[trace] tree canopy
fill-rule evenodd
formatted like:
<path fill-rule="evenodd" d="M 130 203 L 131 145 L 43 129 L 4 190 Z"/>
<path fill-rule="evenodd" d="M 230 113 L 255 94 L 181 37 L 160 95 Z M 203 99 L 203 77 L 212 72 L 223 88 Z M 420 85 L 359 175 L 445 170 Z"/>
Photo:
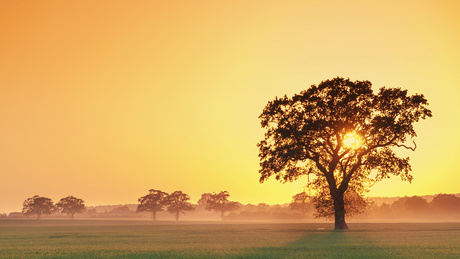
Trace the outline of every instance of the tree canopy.
<path fill-rule="evenodd" d="M 74 215 L 77 213 L 82 213 L 85 209 L 85 205 L 83 200 L 75 197 L 73 196 L 68 196 L 64 198 L 63 198 L 57 203 L 56 204 L 57 209 L 66 214 L 71 215 L 71 218 L 74 219 Z"/>
<path fill-rule="evenodd" d="M 46 214 L 44 215 L 50 214 L 55 210 L 55 206 L 53 202 L 50 198 L 44 197 L 38 196 L 40 195 L 36 195 L 32 197 L 27 199 L 23 202 L 23 209 L 22 211 L 24 215 L 37 215 L 37 219 L 41 219 L 41 215 Z"/>
<path fill-rule="evenodd" d="M 222 191 L 219 193 L 214 193 L 210 195 L 206 202 L 207 202 L 206 205 L 205 209 L 208 210 L 212 210 L 216 211 L 221 212 L 221 217 L 223 220 L 224 213 L 228 211 L 232 211 L 239 208 L 239 206 L 237 202 L 229 201 L 228 198 L 231 195 L 226 191 Z"/>
<path fill-rule="evenodd" d="M 334 205 L 335 228 L 340 229 L 348 228 L 345 222 L 345 212 L 344 195 L 347 190 L 352 190 L 361 195 L 368 189 L 371 184 L 394 175 L 410 182 L 412 178 L 409 157 L 399 157 L 394 150 L 395 148 L 416 149 L 416 143 L 412 140 L 416 135 L 413 124 L 418 121 L 432 116 L 431 111 L 427 108 L 428 102 L 422 94 L 409 95 L 406 89 L 382 87 L 377 93 L 373 93 L 371 81 L 353 81 L 338 77 L 331 80 L 327 80 L 291 97 L 276 98 L 268 103 L 260 116 L 261 126 L 266 129 L 265 138 L 258 144 L 260 163 L 260 183 L 272 176 L 283 182 L 296 180 L 301 176 L 307 175 L 309 180 L 308 186 L 316 191 L 327 189 Z"/>
<path fill-rule="evenodd" d="M 195 210 L 191 203 L 189 202 L 190 198 L 189 195 L 186 194 L 181 191 L 176 191 L 167 196 L 167 211 L 175 214 L 176 220 L 177 221 L 179 220 L 179 216 L 180 212 L 185 213 L 185 211 L 191 211 Z"/>
<path fill-rule="evenodd" d="M 140 203 L 137 207 L 137 212 L 147 211 L 152 212 L 152 216 L 154 221 L 156 221 L 156 213 L 163 210 L 163 208 L 167 205 L 168 199 L 167 200 L 168 194 L 168 193 L 159 190 L 151 189 L 150 189 L 148 194 L 138 199 L 139 204 Z"/>
<path fill-rule="evenodd" d="M 311 204 L 311 198 L 306 192 L 302 192 L 293 196 L 292 199 L 291 203 L 289 204 L 289 208 L 293 210 L 297 210 L 301 212 L 304 217 L 306 213 L 307 212 Z"/>

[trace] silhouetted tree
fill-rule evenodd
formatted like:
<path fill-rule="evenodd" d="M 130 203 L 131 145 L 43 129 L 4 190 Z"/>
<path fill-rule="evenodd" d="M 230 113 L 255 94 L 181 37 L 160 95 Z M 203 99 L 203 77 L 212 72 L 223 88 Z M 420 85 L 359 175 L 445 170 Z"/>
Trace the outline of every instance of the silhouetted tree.
<path fill-rule="evenodd" d="M 350 188 L 361 196 L 368 188 L 371 183 L 387 178 L 391 175 L 400 176 L 402 180 L 411 181 L 409 158 L 399 158 L 392 148 L 400 147 L 412 150 L 417 149 L 414 141 L 413 147 L 405 143 L 416 135 L 413 123 L 432 116 L 431 111 L 425 107 L 429 104 L 423 95 L 417 94 L 409 96 L 406 89 L 382 87 L 378 93 L 374 94 L 369 81 L 357 81 L 353 82 L 348 79 L 335 78 L 321 82 L 318 86 L 314 85 L 291 98 L 285 96 L 269 102 L 260 116 L 262 127 L 266 129 L 265 139 L 258 144 L 261 169 L 260 183 L 273 175 L 280 181 L 293 181 L 304 175 L 308 175 L 309 179 L 308 187 L 321 193 L 321 188 L 326 187 L 334 206 L 335 229 L 346 229 L 344 193 Z"/>
<path fill-rule="evenodd" d="M 444 216 L 449 216 L 451 217 L 460 215 L 460 198 L 455 195 L 451 194 L 437 194 L 433 199 L 431 203 L 433 207 L 434 211 L 435 211 L 440 214 L 444 214 Z"/>
<path fill-rule="evenodd" d="M 73 196 L 70 196 L 63 198 L 57 203 L 56 204 L 57 209 L 63 213 L 70 215 L 71 215 L 71 219 L 74 219 L 74 215 L 77 213 L 82 213 L 85 209 L 85 205 L 83 200 L 75 197 Z"/>
<path fill-rule="evenodd" d="M 137 207 L 137 212 L 148 211 L 152 212 L 152 216 L 154 221 L 156 221 L 156 213 L 163 210 L 164 207 L 166 206 L 167 202 L 168 193 L 160 191 L 161 190 L 150 189 L 148 194 L 138 199 L 139 204 L 140 203 Z"/>
<path fill-rule="evenodd" d="M 293 196 L 292 199 L 291 203 L 289 204 L 289 208 L 293 210 L 297 210 L 301 212 L 303 217 L 305 217 L 305 215 L 309 208 L 311 203 L 310 202 L 311 197 L 305 192 L 301 192 Z"/>
<path fill-rule="evenodd" d="M 213 193 L 209 198 L 207 201 L 206 210 L 213 210 L 221 213 L 221 218 L 223 221 L 224 213 L 226 212 L 235 210 L 239 208 L 239 206 L 237 202 L 229 201 L 228 199 L 229 195 L 228 191 L 222 191 L 219 193 Z"/>
<path fill-rule="evenodd" d="M 213 193 L 204 193 L 200 196 L 202 197 L 197 201 L 197 203 L 199 206 L 200 207 L 205 207 L 207 205 L 207 201 L 208 201 L 212 194 Z"/>
<path fill-rule="evenodd" d="M 195 210 L 192 205 L 189 201 L 190 199 L 189 195 L 186 194 L 181 191 L 176 191 L 167 196 L 167 211 L 175 214 L 176 221 L 178 221 L 180 212 L 184 213 L 185 215 L 185 211 L 191 211 Z"/>
<path fill-rule="evenodd" d="M 29 198 L 23 202 L 23 208 L 22 213 L 25 215 L 37 215 L 37 219 L 40 219 L 42 214 L 50 214 L 55 210 L 55 206 L 53 202 L 50 198 L 42 197 L 36 195 L 30 198 Z"/>

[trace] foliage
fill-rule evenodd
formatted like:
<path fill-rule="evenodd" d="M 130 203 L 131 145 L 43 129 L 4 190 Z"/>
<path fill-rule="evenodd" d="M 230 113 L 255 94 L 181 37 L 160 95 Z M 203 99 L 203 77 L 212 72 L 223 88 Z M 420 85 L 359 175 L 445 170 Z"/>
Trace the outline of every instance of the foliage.
<path fill-rule="evenodd" d="M 56 204 L 57 209 L 61 211 L 61 213 L 65 213 L 71 216 L 73 220 L 75 214 L 77 213 L 81 213 L 84 211 L 85 207 L 84 201 L 81 199 L 77 198 L 73 196 L 69 196 L 64 198 L 63 198 L 57 203 Z"/>
<path fill-rule="evenodd" d="M 213 194 L 211 193 L 203 193 L 201 196 L 201 197 L 197 202 L 198 205 L 201 206 L 206 206 L 209 199 Z"/>
<path fill-rule="evenodd" d="M 303 217 L 305 214 L 308 210 L 311 204 L 310 201 L 311 197 L 305 192 L 301 192 L 293 196 L 292 199 L 291 203 L 289 204 L 289 208 L 293 210 L 297 210 L 301 212 Z"/>
<path fill-rule="evenodd" d="M 156 219 L 156 213 L 163 210 L 163 208 L 167 205 L 167 201 L 168 193 L 160 191 L 161 190 L 150 189 L 148 194 L 138 199 L 139 204 L 140 203 L 137 207 L 137 212 L 147 211 L 152 212 L 152 216 L 155 221 Z"/>
<path fill-rule="evenodd" d="M 37 215 L 37 219 L 40 219 L 41 215 L 46 214 L 50 214 L 55 210 L 55 206 L 53 202 L 50 198 L 42 197 L 38 196 L 40 195 L 36 195 L 30 198 L 29 198 L 23 202 L 23 209 L 22 211 L 24 215 Z"/>
<path fill-rule="evenodd" d="M 415 141 L 411 147 L 407 142 L 417 135 L 412 124 L 433 114 L 425 107 L 429 104 L 423 95 L 417 94 L 410 96 L 407 91 L 399 88 L 380 88 L 378 93 L 374 94 L 369 81 L 357 81 L 353 82 L 348 79 L 336 78 L 322 82 L 292 97 L 276 98 L 268 103 L 260 116 L 262 127 L 267 130 L 264 139 L 258 144 L 261 169 L 260 183 L 273 175 L 282 182 L 291 181 L 305 175 L 312 179 L 311 187 L 322 195 L 322 189 L 326 186 L 334 205 L 336 228 L 346 228 L 344 195 L 349 187 L 362 196 L 371 184 L 394 175 L 410 182 L 412 178 L 409 158 L 399 158 L 392 148 L 401 147 L 412 150 L 416 148 Z"/>
<path fill-rule="evenodd" d="M 228 198 L 231 195 L 226 191 L 222 191 L 219 193 L 214 193 L 207 199 L 206 210 L 212 210 L 216 211 L 221 212 L 221 217 L 223 220 L 223 216 L 225 212 L 235 210 L 239 208 L 239 206 L 237 202 L 229 201 Z"/>
<path fill-rule="evenodd" d="M 195 210 L 192 205 L 189 201 L 190 199 L 189 195 L 186 194 L 181 191 L 176 191 L 167 196 L 167 211 L 171 213 L 174 213 L 176 217 L 176 221 L 178 221 L 179 217 L 179 213 L 181 212 L 185 214 L 185 211 L 191 211 Z"/>

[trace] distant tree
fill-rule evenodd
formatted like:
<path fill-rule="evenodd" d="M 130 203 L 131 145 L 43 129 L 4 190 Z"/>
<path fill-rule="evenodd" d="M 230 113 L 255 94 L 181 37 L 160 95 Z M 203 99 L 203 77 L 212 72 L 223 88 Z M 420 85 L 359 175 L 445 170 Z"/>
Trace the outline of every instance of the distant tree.
<path fill-rule="evenodd" d="M 384 204 L 383 202 L 381 206 L 380 204 L 378 211 L 380 216 L 386 218 L 393 216 L 391 214 L 391 209 L 390 204 L 384 202 Z"/>
<path fill-rule="evenodd" d="M 156 213 L 163 210 L 167 203 L 168 193 L 160 191 L 161 190 L 150 189 L 148 194 L 138 199 L 139 204 L 136 211 L 139 212 L 147 211 L 152 212 L 152 216 L 154 221 L 156 221 Z"/>
<path fill-rule="evenodd" d="M 189 201 L 190 199 L 189 195 L 186 194 L 181 191 L 176 191 L 167 196 L 167 211 L 175 214 L 176 221 L 178 221 L 180 212 L 184 213 L 185 215 L 185 211 L 191 211 L 195 210 L 192 205 Z"/>
<path fill-rule="evenodd" d="M 40 219 L 43 214 L 47 215 L 52 213 L 55 209 L 55 206 L 53 202 L 50 198 L 42 197 L 36 195 L 30 198 L 29 198 L 23 202 L 23 208 L 22 213 L 25 215 L 37 215 L 37 219 Z"/>
<path fill-rule="evenodd" d="M 257 206 L 257 211 L 268 211 L 270 209 L 270 205 L 266 203 L 258 203 Z"/>
<path fill-rule="evenodd" d="M 229 195 L 228 191 L 222 191 L 219 193 L 213 193 L 209 198 L 207 201 L 206 210 L 213 210 L 221 213 L 221 218 L 223 221 L 224 213 L 226 212 L 235 210 L 239 208 L 239 206 L 237 202 L 229 201 L 228 199 Z"/>
<path fill-rule="evenodd" d="M 291 203 L 289 204 L 289 208 L 293 210 L 297 210 L 301 212 L 303 217 L 305 217 L 305 215 L 309 208 L 311 204 L 311 198 L 306 192 L 302 192 L 293 196 L 292 199 Z"/>
<path fill-rule="evenodd" d="M 96 217 L 97 215 L 97 210 L 94 208 L 90 209 L 89 208 L 86 212 L 86 214 L 90 217 Z"/>
<path fill-rule="evenodd" d="M 127 205 L 125 205 L 123 206 L 117 207 L 111 210 L 110 213 L 117 214 L 126 214 L 131 212 L 131 211 Z"/>
<path fill-rule="evenodd" d="M 437 213 L 441 213 L 446 215 L 444 216 L 453 216 L 460 215 L 460 198 L 455 195 L 451 194 L 437 194 L 433 199 L 431 203 L 433 207 L 433 208 Z"/>
<path fill-rule="evenodd" d="M 261 126 L 267 130 L 264 139 L 258 144 L 261 169 L 259 170 L 261 183 L 273 175 L 282 182 L 293 181 L 306 174 L 310 179 L 308 187 L 320 195 L 318 201 L 332 201 L 336 229 L 347 229 L 345 218 L 346 213 L 344 195 L 349 188 L 362 196 L 374 182 L 388 178 L 392 175 L 399 176 L 404 180 L 411 181 L 409 158 L 399 158 L 393 149 L 399 147 L 415 151 L 416 144 L 410 145 L 406 142 L 416 136 L 413 124 L 421 119 L 432 116 L 431 111 L 425 107 L 429 104 L 422 94 L 408 95 L 407 90 L 384 87 L 375 95 L 370 81 L 353 81 L 338 77 L 331 80 L 327 80 L 291 97 L 276 98 L 267 104 L 260 116 Z"/>
<path fill-rule="evenodd" d="M 202 197 L 197 201 L 199 202 L 197 202 L 200 207 L 205 207 L 207 204 L 207 202 L 212 195 L 212 193 L 204 193 L 200 196 Z"/>
<path fill-rule="evenodd" d="M 420 217 L 424 216 L 429 210 L 429 205 L 427 200 L 421 197 L 417 196 L 413 196 L 411 197 L 410 197 L 406 200 L 404 205 L 406 210 L 411 216 Z"/>
<path fill-rule="evenodd" d="M 61 211 L 61 213 L 65 213 L 66 214 L 71 215 L 71 219 L 74 219 L 74 215 L 77 213 L 82 213 L 85 209 L 85 205 L 83 200 L 75 197 L 73 196 L 68 196 L 64 198 L 63 198 L 57 203 L 56 204 L 57 210 Z"/>

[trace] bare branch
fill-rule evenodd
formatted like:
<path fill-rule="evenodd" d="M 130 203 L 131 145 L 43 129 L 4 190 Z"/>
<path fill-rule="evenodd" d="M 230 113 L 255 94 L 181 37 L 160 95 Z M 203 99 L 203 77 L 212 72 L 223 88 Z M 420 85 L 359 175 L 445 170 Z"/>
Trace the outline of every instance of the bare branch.
<path fill-rule="evenodd" d="M 416 141 L 413 141 L 414 145 L 414 147 L 409 147 L 403 144 L 395 144 L 395 146 L 402 147 L 407 148 L 405 149 L 410 149 L 410 150 L 414 151 L 416 150 L 417 146 L 415 142 Z"/>

